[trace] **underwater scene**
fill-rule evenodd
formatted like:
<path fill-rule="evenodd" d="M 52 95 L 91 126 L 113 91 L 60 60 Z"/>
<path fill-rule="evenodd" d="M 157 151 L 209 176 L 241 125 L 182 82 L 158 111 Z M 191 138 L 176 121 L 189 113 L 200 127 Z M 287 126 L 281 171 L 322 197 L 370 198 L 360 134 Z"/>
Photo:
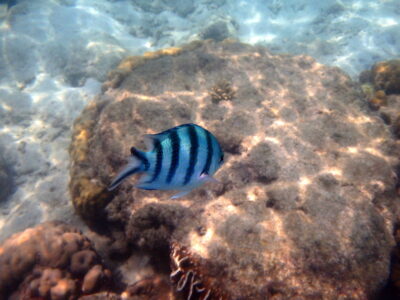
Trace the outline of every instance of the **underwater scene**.
<path fill-rule="evenodd" d="M 400 0 L 154 0 L 0 0 L 0 300 L 112 300 L 332 300 L 400 300 Z"/>

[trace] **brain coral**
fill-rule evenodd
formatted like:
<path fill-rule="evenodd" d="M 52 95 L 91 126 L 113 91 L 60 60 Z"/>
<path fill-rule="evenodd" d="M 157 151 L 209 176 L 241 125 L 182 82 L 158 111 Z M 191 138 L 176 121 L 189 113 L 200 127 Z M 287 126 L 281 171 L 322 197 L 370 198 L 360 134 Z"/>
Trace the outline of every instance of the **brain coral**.
<path fill-rule="evenodd" d="M 226 153 L 225 163 L 216 176 L 221 183 L 209 183 L 179 200 L 169 200 L 172 193 L 160 191 L 144 191 L 131 187 L 136 178 L 127 181 L 116 190 L 110 203 L 94 208 L 93 214 L 102 214 L 106 220 L 121 222 L 133 245 L 155 249 L 157 243 L 174 245 L 172 256 L 185 252 L 189 265 L 180 260 L 172 266 L 186 274 L 171 274 L 175 288 L 187 296 L 192 286 L 203 299 L 202 288 L 207 287 L 213 294 L 236 299 L 264 299 L 268 297 L 280 299 L 363 299 L 377 295 L 389 276 L 390 253 L 394 243 L 392 231 L 398 213 L 397 178 L 395 170 L 400 153 L 398 141 L 394 140 L 387 126 L 364 100 L 358 85 L 339 69 L 324 66 L 305 56 L 273 55 L 264 48 L 229 42 L 219 43 L 209 41 L 183 48 L 174 55 L 156 56 L 141 63 L 118 79 L 118 85 L 105 85 L 105 92 L 83 113 L 82 120 L 90 114 L 91 126 L 79 128 L 85 131 L 86 143 L 81 152 L 81 160 L 74 160 L 70 174 L 89 174 L 88 179 L 102 189 L 109 184 L 112 177 L 125 162 L 131 146 L 143 147 L 143 134 L 158 132 L 182 123 L 193 122 L 205 127 L 216 135 Z M 229 100 L 212 101 L 210 91 L 221 80 L 228 82 L 236 96 Z M 81 196 L 73 192 L 74 201 Z M 200 279 L 203 285 L 197 284 L 195 279 Z M 73 146 L 79 136 L 75 134 Z M 72 177 L 71 186 L 77 178 Z"/>
<path fill-rule="evenodd" d="M 20 233 L 15 234 L 5 241 L 0 247 L 0 299 L 4 299 L 11 294 L 14 299 L 75 299 L 81 294 L 94 292 L 100 283 L 107 282 L 110 272 L 99 265 L 100 259 L 93 249 L 89 240 L 76 229 L 61 222 L 47 222 Z"/>

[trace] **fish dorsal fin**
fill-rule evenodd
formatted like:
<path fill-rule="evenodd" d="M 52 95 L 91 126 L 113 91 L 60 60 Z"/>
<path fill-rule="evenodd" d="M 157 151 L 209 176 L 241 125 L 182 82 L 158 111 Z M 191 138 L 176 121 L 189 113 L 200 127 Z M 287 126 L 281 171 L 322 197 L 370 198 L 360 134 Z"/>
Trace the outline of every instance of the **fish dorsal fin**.
<path fill-rule="evenodd" d="M 146 134 L 144 137 L 144 142 L 146 146 L 147 151 L 151 151 L 154 149 L 154 145 L 155 141 L 157 141 L 161 143 L 164 139 L 168 137 L 168 135 L 166 134 L 162 135 L 158 134 Z"/>
<path fill-rule="evenodd" d="M 153 150 L 154 146 L 154 141 L 156 140 L 162 143 L 164 139 L 168 138 L 173 131 L 176 131 L 183 127 L 191 126 L 193 125 L 197 126 L 197 125 L 189 123 L 190 124 L 184 124 L 161 132 L 156 134 L 146 134 L 144 137 L 144 141 L 146 146 L 148 150 L 149 151 Z"/>

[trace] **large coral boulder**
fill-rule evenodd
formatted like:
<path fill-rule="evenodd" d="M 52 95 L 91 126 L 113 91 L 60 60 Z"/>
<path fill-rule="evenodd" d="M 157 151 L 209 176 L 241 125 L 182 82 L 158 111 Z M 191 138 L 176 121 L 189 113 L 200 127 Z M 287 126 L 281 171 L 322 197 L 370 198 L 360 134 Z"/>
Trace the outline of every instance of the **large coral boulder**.
<path fill-rule="evenodd" d="M 119 72 L 118 79 L 111 78 L 106 91 L 85 111 L 76 124 L 72 149 L 71 190 L 77 212 L 88 218 L 101 215 L 104 222 L 118 222 L 132 245 L 146 249 L 154 250 L 171 248 L 171 279 L 177 291 L 183 294 L 195 293 L 204 300 L 208 293 L 212 298 L 251 299 L 363 299 L 377 295 L 389 276 L 390 254 L 394 244 L 393 231 L 399 201 L 395 188 L 398 180 L 395 171 L 400 153 L 399 146 L 382 120 L 368 108 L 357 85 L 339 69 L 324 66 L 305 56 L 272 55 L 266 49 L 233 42 L 206 42 L 188 46 L 170 55 L 156 55 L 146 60 L 137 58 L 129 71 Z M 144 191 L 131 187 L 137 177 L 127 180 L 110 196 L 105 189 L 119 168 L 125 164 L 131 146 L 144 147 L 142 136 L 192 121 L 205 127 L 217 136 L 226 154 L 226 162 L 216 175 L 221 184 L 210 183 L 177 200 L 169 200 L 173 193 L 162 191 Z"/>

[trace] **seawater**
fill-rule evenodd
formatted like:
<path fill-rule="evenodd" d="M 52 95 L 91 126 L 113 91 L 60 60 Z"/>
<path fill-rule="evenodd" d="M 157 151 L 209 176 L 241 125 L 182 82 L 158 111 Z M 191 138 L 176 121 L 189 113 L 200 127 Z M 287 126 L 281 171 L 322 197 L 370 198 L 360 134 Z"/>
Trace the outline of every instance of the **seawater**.
<path fill-rule="evenodd" d="M 71 203 L 68 189 L 70 161 L 68 151 L 73 123 L 87 103 L 101 92 L 101 85 L 107 79 L 107 75 L 124 57 L 181 45 L 200 39 L 213 39 L 218 41 L 233 39 L 246 43 L 265 46 L 275 53 L 302 54 L 311 56 L 321 63 L 341 68 L 356 80 L 361 72 L 377 62 L 398 57 L 400 48 L 400 6 L 397 0 L 318 1 L 296 0 L 245 1 L 241 0 L 202 1 L 56 0 L 2 0 L 0 4 L 0 215 L 0 242 L 12 234 L 48 220 L 62 220 L 85 230 L 85 226 L 75 213 Z"/>

